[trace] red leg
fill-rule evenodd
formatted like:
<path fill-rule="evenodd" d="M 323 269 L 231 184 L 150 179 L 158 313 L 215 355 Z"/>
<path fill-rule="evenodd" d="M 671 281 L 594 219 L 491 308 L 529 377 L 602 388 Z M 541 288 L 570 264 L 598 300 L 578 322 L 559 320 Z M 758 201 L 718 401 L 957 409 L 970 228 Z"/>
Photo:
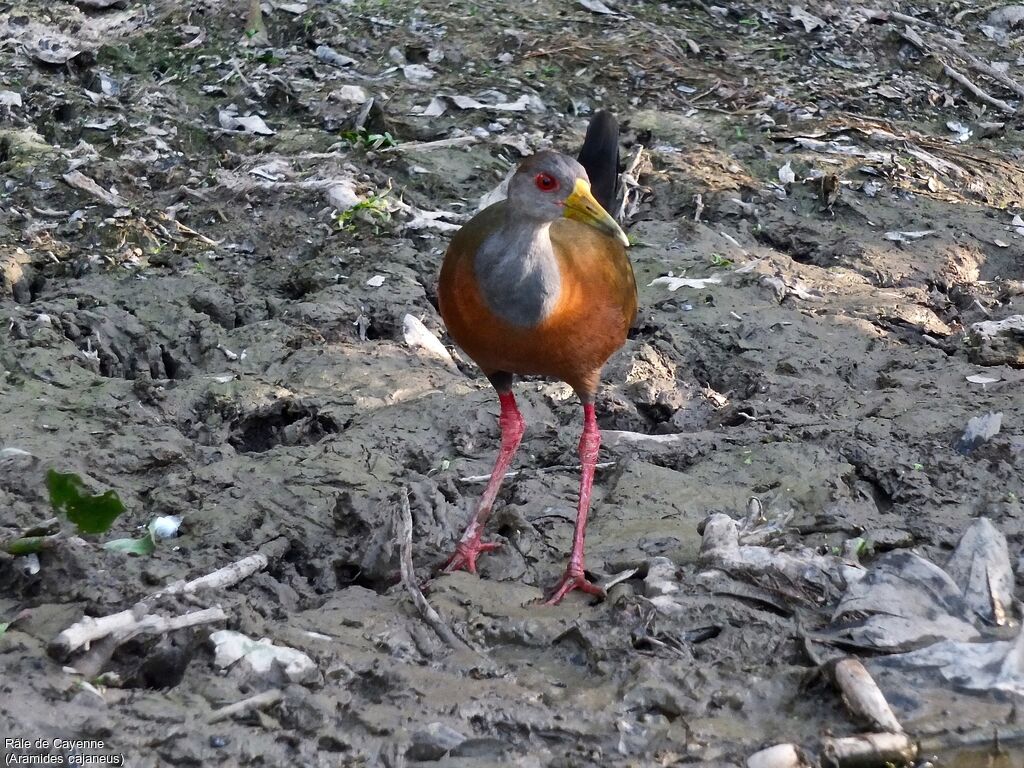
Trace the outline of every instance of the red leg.
<path fill-rule="evenodd" d="M 483 528 L 490 514 L 503 479 L 510 466 L 525 430 L 525 423 L 517 407 L 513 393 L 499 393 L 501 408 L 499 421 L 501 432 L 501 447 L 490 478 L 474 515 L 456 547 L 456 550 L 443 568 L 444 572 L 449 573 L 463 569 L 475 574 L 477 556 L 481 553 L 491 551 L 501 546 L 497 543 L 482 541 Z"/>
<path fill-rule="evenodd" d="M 584 426 L 579 446 L 579 454 L 582 467 L 578 509 L 570 558 L 565 573 L 546 602 L 549 606 L 558 604 L 567 594 L 575 589 L 579 589 L 589 594 L 604 595 L 604 591 L 587 580 L 584 574 L 584 542 L 594 473 L 601 440 L 596 421 L 594 405 L 590 403 L 584 403 Z"/>

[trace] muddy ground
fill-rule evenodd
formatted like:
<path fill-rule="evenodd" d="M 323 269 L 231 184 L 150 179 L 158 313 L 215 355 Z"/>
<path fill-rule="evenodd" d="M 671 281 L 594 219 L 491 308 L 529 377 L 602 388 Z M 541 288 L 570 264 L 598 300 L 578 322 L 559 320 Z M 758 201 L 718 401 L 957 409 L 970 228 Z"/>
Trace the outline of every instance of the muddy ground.
<path fill-rule="evenodd" d="M 701 521 L 715 510 L 739 517 L 756 496 L 769 520 L 786 522 L 776 543 L 833 552 L 858 535 L 868 541 L 864 561 L 899 548 L 942 561 L 971 517 L 987 515 L 1008 538 L 1014 559 L 1024 543 L 1024 355 L 1019 337 L 991 343 L 971 333 L 973 323 L 1023 314 L 1024 121 L 1012 110 L 1022 97 L 928 35 L 961 33 L 964 49 L 1024 81 L 1020 27 L 982 28 L 991 10 L 958 3 L 881 4 L 911 21 L 839 2 L 793 15 L 789 3 L 617 3 L 614 16 L 569 3 L 370 0 L 263 4 L 268 44 L 248 35 L 243 4 L 123 2 L 107 8 L 30 0 L 0 5 L 0 514 L 0 541 L 52 516 L 43 480 L 48 468 L 78 472 L 96 492 L 115 489 L 129 510 L 106 535 L 63 538 L 41 554 L 38 573 L 0 554 L 0 622 L 14 621 L 0 640 L 3 736 L 96 739 L 134 765 L 634 766 L 740 762 L 757 748 L 789 740 L 815 749 L 823 736 L 860 730 L 807 652 L 807 634 L 826 629 L 835 595 L 766 598 L 714 590 L 697 563 Z M 483 485 L 463 479 L 489 472 L 497 439 L 497 398 L 471 362 L 452 367 L 404 342 L 403 318 L 411 313 L 448 344 L 436 308 L 435 280 L 449 232 L 525 153 L 549 146 L 575 151 L 591 111 L 606 106 L 622 118 L 624 160 L 644 148 L 626 206 L 641 307 L 634 333 L 607 367 L 597 409 L 604 436 L 586 563 L 597 578 L 639 568 L 602 603 L 575 594 L 553 609 L 535 603 L 563 570 L 574 514 L 580 407 L 564 384 L 529 379 L 516 390 L 529 429 L 490 526 L 506 546 L 482 559 L 480 578 L 461 573 L 433 580 L 427 595 L 453 629 L 481 652 L 451 651 L 417 615 L 398 580 L 391 521 L 403 493 L 411 499 L 416 570 L 424 581 L 452 546 Z M 47 651 L 56 634 L 81 617 L 123 610 L 169 581 L 202 575 L 262 549 L 271 560 L 265 571 L 197 602 L 225 608 L 227 621 L 126 643 L 88 681 Z M 317 681 L 287 686 L 279 703 L 210 725 L 208 713 L 274 685 L 216 665 L 208 634 L 224 627 L 306 652 L 318 666 Z M 935 707 L 906 690 L 889 693 L 904 724 L 945 765 L 961 759 L 947 746 L 1016 722 L 1012 698 L 958 695 Z M 100 541 L 131 535 L 159 515 L 184 515 L 180 533 L 143 558 L 101 549 Z M 658 616 L 645 597 L 643 578 L 653 557 L 670 558 L 682 589 L 678 610 Z M 968 455 L 953 448 L 971 416 L 1001 411 L 1002 431 Z M 944 70 L 947 63 L 1010 109 L 982 103 Z M 268 134 L 231 130 L 234 116 L 261 115 Z M 717 280 L 671 291 L 653 279 L 669 275 Z M 198 607 L 171 597 L 157 606 L 167 616 Z M 434 101 L 437 95 L 474 97 L 484 109 Z M 362 202 L 339 216 L 339 188 Z"/>

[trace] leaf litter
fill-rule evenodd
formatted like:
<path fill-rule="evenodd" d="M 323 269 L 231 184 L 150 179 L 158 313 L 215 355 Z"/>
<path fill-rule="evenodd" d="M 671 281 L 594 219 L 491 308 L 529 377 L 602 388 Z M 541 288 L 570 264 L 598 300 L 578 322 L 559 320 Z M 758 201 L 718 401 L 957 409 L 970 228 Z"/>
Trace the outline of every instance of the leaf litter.
<path fill-rule="evenodd" d="M 906 756 L 905 742 L 886 742 L 840 704 L 850 693 L 802 689 L 797 681 L 834 654 L 888 653 L 866 665 L 911 735 L 925 721 L 937 752 L 955 750 L 958 730 L 1006 722 L 1010 709 L 983 689 L 1016 690 L 1017 612 L 997 533 L 1016 551 L 1021 535 L 1020 293 L 1021 177 L 1013 112 L 1021 102 L 1021 65 L 1007 55 L 1020 29 L 993 11 L 953 16 L 931 2 L 905 13 L 857 6 L 582 3 L 560 10 L 503 6 L 480 10 L 426 3 L 261 4 L 211 17 L 192 2 L 152 15 L 116 3 L 54 16 L 30 1 L 19 18 L 0 18 L 2 169 L 0 287 L 8 336 L 0 349 L 2 542 L 34 540 L 37 551 L 0 557 L 0 618 L 20 709 L 0 714 L 8 733 L 32 730 L 52 713 L 52 691 L 69 691 L 60 726 L 81 734 L 109 731 L 131 759 L 149 759 L 138 722 L 217 723 L 213 737 L 193 726 L 158 749 L 168 764 L 309 762 L 326 747 L 367 763 L 472 756 L 496 765 L 511 757 L 601 764 L 738 762 L 778 738 L 786 755 Z M 503 194 L 499 185 L 519 158 L 547 146 L 575 150 L 589 114 L 607 105 L 623 118 L 626 182 L 614 209 L 629 226 L 641 300 L 639 326 L 606 371 L 598 406 L 606 434 L 587 564 L 610 587 L 608 601 L 541 611 L 531 604 L 559 567 L 571 536 L 578 407 L 561 385 L 530 380 L 516 388 L 529 424 L 513 485 L 498 498 L 494 531 L 508 543 L 481 561 L 482 578 L 440 577 L 427 592 L 443 625 L 489 656 L 461 656 L 409 608 L 388 519 L 409 494 L 413 576 L 426 581 L 477 497 L 494 450 L 494 396 L 473 368 L 451 362 L 434 305 L 434 279 L 450 231 Z M 134 558 L 49 523 L 44 467 L 63 466 L 118 492 Z M 274 661 L 265 675 L 215 666 L 210 627 L 226 621 L 242 635 L 306 656 L 317 672 L 291 680 Z M 930 623 L 847 610 L 834 624 L 839 606 L 878 607 L 890 598 L 931 607 Z M 102 712 L 85 706 L 64 663 L 107 686 Z M 990 423 L 961 445 L 966 424 L 985 413 L 1002 415 L 998 430 Z M 757 519 L 731 515 L 755 492 L 764 505 Z M 569 722 L 558 712 L 569 696 L 578 714 Z M 928 708 L 953 691 L 957 706 Z M 792 712 L 783 728 L 767 713 Z M 426 694 L 410 712 L 407 691 Z M 984 510 L 991 529 L 968 522 Z"/>

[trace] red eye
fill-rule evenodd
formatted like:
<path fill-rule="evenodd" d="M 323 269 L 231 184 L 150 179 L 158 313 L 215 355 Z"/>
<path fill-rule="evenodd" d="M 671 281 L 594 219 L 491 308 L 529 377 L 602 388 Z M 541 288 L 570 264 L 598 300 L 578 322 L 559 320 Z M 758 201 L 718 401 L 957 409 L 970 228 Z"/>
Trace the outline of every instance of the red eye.
<path fill-rule="evenodd" d="M 552 176 L 546 173 L 539 173 L 535 178 L 536 186 L 542 191 L 548 192 L 556 190 L 560 183 Z"/>

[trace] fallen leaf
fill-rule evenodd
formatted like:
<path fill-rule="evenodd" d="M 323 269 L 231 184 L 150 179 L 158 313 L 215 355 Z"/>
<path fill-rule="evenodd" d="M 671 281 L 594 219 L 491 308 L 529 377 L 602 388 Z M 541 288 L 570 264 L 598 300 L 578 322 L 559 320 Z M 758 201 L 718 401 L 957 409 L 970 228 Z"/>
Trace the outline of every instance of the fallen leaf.
<path fill-rule="evenodd" d="M 598 14 L 618 16 L 622 14 L 610 8 L 600 0 L 577 0 L 578 4 L 587 10 Z"/>
<path fill-rule="evenodd" d="M 218 116 L 219 122 L 222 128 L 226 130 L 235 130 L 247 133 L 263 135 L 273 135 L 277 132 L 268 127 L 262 118 L 257 115 L 252 115 L 239 117 L 226 110 L 218 110 Z"/>
<path fill-rule="evenodd" d="M 59 65 L 64 64 L 81 53 L 81 51 L 73 48 L 69 42 L 53 38 L 45 37 L 23 45 L 24 53 L 34 59 L 49 64 Z"/>
<path fill-rule="evenodd" d="M 425 65 L 419 64 L 409 64 L 402 66 L 403 73 L 406 79 L 411 82 L 423 82 L 435 78 L 435 72 Z"/>
<path fill-rule="evenodd" d="M 447 97 L 454 105 L 460 109 L 491 109 L 501 111 L 525 111 L 528 107 L 530 103 L 529 97 L 524 94 L 513 102 L 504 102 L 493 104 L 486 104 L 471 97 L 462 96 L 458 95 Z"/>
<path fill-rule="evenodd" d="M 806 33 L 809 33 L 820 27 L 824 27 L 826 22 L 822 19 L 810 13 L 800 6 L 792 5 L 790 8 L 790 18 L 803 24 Z"/>

